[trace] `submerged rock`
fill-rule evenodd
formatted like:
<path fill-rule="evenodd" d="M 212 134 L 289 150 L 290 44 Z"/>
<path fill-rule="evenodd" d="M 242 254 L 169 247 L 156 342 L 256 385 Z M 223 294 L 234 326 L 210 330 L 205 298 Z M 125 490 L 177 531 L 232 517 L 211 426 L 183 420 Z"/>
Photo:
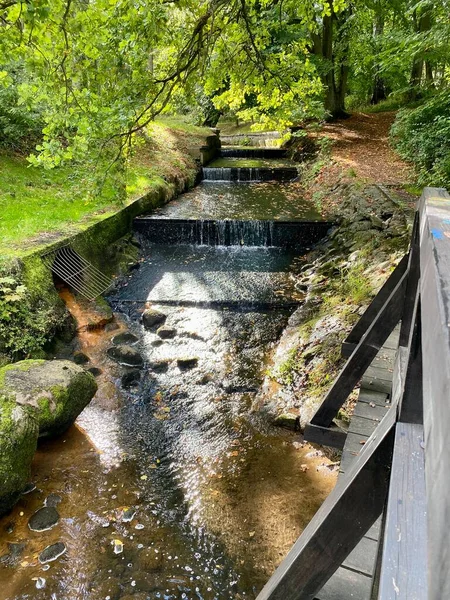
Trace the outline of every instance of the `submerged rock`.
<path fill-rule="evenodd" d="M 121 383 L 122 387 L 127 388 L 129 388 L 138 385 L 141 376 L 139 370 L 134 370 L 124 374 L 121 379 Z"/>
<path fill-rule="evenodd" d="M 162 360 L 151 361 L 149 364 L 149 368 L 153 371 L 162 373 L 167 371 L 170 363 L 170 361 L 161 359 Z"/>
<path fill-rule="evenodd" d="M 49 546 L 48 546 L 43 550 L 39 556 L 39 563 L 43 564 L 54 561 L 61 556 L 66 552 L 66 545 L 62 542 L 58 542 Z"/>
<path fill-rule="evenodd" d="M 97 390 L 97 385 L 93 376 L 82 368 L 70 361 L 62 360 L 47 361 L 41 360 L 25 360 L 0 369 L 0 397 L 6 398 L 20 406 L 34 409 L 37 417 L 40 437 L 51 437 L 61 434 L 70 426 L 92 398 Z"/>
<path fill-rule="evenodd" d="M 58 523 L 60 516 L 58 512 L 54 506 L 45 506 L 33 514 L 30 518 L 28 523 L 28 527 L 33 531 L 39 532 L 48 530 L 54 527 Z"/>
<path fill-rule="evenodd" d="M 127 508 L 123 511 L 122 518 L 122 522 L 126 523 L 132 521 L 136 513 L 136 509 L 134 508 Z"/>
<path fill-rule="evenodd" d="M 55 507 L 62 502 L 62 500 L 61 496 L 55 493 L 50 493 L 45 500 L 45 506 L 48 507 Z"/>
<path fill-rule="evenodd" d="M 22 493 L 24 495 L 26 495 L 36 490 L 36 484 L 35 484 L 31 482 L 29 483 L 28 483 Z"/>
<path fill-rule="evenodd" d="M 31 464 L 37 445 L 39 430 L 37 411 L 31 407 L 17 405 L 13 399 L 8 399 L 0 389 L 0 516 L 12 508 L 22 493 L 26 490 L 31 474 Z"/>
<path fill-rule="evenodd" d="M 182 358 L 178 358 L 177 360 L 177 364 L 180 369 L 190 369 L 195 368 L 198 364 L 198 357 L 184 357 Z"/>
<path fill-rule="evenodd" d="M 132 347 L 127 345 L 119 345 L 110 347 L 107 351 L 107 355 L 112 359 L 122 365 L 126 366 L 139 367 L 143 367 L 144 362 L 142 357 L 140 353 Z"/>
<path fill-rule="evenodd" d="M 36 588 L 39 589 L 44 589 L 46 586 L 46 579 L 41 577 L 38 577 L 36 581 Z"/>
<path fill-rule="evenodd" d="M 112 342 L 115 345 L 121 345 L 125 344 L 130 345 L 137 343 L 139 340 L 139 338 L 133 334 L 129 332 L 122 332 L 124 333 L 120 333 L 113 337 Z"/>
<path fill-rule="evenodd" d="M 26 544 L 22 542 L 20 543 L 16 543 L 8 542 L 8 553 L 4 555 L 0 556 L 0 565 L 7 566 L 14 566 L 18 561 L 25 548 Z"/>
<path fill-rule="evenodd" d="M 148 308 L 150 309 L 145 310 L 142 316 L 142 320 L 143 322 L 144 328 L 148 330 L 153 328 L 164 323 L 167 318 L 165 314 L 153 308 Z"/>
<path fill-rule="evenodd" d="M 100 368 L 96 367 L 92 367 L 86 370 L 90 373 L 95 377 L 97 377 L 101 375 L 102 374 L 102 370 Z"/>
<path fill-rule="evenodd" d="M 177 332 L 175 328 L 170 327 L 166 326 L 161 326 L 156 332 L 159 337 L 163 339 L 170 339 L 175 337 Z"/>
<path fill-rule="evenodd" d="M 292 413 L 284 413 L 277 416 L 274 421 L 274 425 L 290 429 L 296 431 L 300 430 L 299 420 L 299 416 Z"/>
<path fill-rule="evenodd" d="M 73 361 L 76 363 L 74 364 L 83 365 L 87 363 L 90 362 L 90 358 L 84 353 L 80 351 L 76 351 L 73 356 Z"/>

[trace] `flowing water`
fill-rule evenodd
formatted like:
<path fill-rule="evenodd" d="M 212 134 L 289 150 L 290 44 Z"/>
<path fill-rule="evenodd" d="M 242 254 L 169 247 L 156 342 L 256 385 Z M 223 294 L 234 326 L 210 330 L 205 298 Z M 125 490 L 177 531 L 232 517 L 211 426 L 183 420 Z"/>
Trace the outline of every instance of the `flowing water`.
<path fill-rule="evenodd" d="M 202 183 L 192 190 L 166 205 L 155 210 L 153 216 L 162 218 L 185 219 L 248 220 L 266 220 L 270 221 L 301 220 L 315 220 L 321 218 L 317 210 L 313 205 L 302 198 L 301 191 L 298 185 L 290 183 L 283 184 L 263 183 L 251 183 L 244 185 L 237 183 L 209 183 Z"/>
<path fill-rule="evenodd" d="M 336 473 L 323 455 L 302 442 L 301 435 L 278 430 L 251 408 L 270 363 L 273 350 L 292 311 L 303 298 L 292 275 L 300 258 L 279 248 L 180 246 L 153 245 L 142 239 L 142 264 L 109 297 L 116 314 L 115 321 L 104 329 L 88 330 L 85 310 L 67 290 L 62 295 L 80 325 L 78 344 L 102 372 L 98 378 L 99 390 L 93 402 L 82 412 L 75 426 L 59 439 L 41 443 L 33 464 L 34 492 L 24 495 L 10 515 L 0 519 L 0 596 L 6 600 L 126 600 L 181 599 L 219 600 L 254 598 L 334 485 Z M 135 370 L 111 361 L 106 354 L 114 336 L 126 332 L 136 336 L 130 340 L 146 361 L 133 387 L 123 388 L 121 378 Z M 51 493 L 60 495 L 60 521 L 53 529 L 39 533 L 28 530 L 27 521 Z M 143 327 L 141 314 L 149 303 L 166 315 L 165 328 L 172 328 L 169 339 Z M 67 553 L 45 567 L 36 558 L 45 546 L 61 540 L 67 545 Z M 25 544 L 16 559 L 7 543 Z"/>

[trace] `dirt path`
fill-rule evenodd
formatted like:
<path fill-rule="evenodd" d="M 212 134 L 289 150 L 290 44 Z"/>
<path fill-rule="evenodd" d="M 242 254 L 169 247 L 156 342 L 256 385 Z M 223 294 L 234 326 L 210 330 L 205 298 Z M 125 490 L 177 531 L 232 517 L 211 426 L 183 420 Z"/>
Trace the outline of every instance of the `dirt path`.
<path fill-rule="evenodd" d="M 344 171 L 348 175 L 354 176 L 368 183 L 381 183 L 393 185 L 405 184 L 411 181 L 412 175 L 410 167 L 402 161 L 389 144 L 389 131 L 395 116 L 394 111 L 375 114 L 355 113 L 348 119 L 326 124 L 321 133 L 333 140 L 332 157 Z"/>

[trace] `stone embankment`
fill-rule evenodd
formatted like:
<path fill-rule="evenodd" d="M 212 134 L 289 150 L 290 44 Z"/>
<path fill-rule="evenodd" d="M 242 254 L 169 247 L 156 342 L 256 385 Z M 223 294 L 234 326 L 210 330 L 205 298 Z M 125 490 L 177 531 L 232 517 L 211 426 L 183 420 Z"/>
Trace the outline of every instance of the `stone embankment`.
<path fill-rule="evenodd" d="M 326 240 L 311 252 L 299 266 L 296 276 L 297 288 L 305 293 L 305 301 L 292 315 L 274 356 L 274 363 L 265 380 L 262 393 L 258 396 L 254 409 L 266 412 L 275 423 L 285 427 L 302 429 L 314 413 L 343 364 L 340 354 L 341 343 L 367 306 L 373 296 L 383 284 L 408 247 L 412 217 L 412 212 L 405 201 L 390 190 L 374 185 L 364 187 L 344 185 L 333 191 L 336 200 L 337 225 Z M 352 396 L 340 415 L 344 421 L 352 409 Z"/>

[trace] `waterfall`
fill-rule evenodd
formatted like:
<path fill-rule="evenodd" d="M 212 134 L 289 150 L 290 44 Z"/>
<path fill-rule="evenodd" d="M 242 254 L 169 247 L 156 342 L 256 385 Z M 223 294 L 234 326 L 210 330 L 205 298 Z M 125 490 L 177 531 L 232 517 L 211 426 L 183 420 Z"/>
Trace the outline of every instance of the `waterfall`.
<path fill-rule="evenodd" d="M 290 181 L 298 176 L 297 168 L 293 167 L 265 168 L 245 167 L 203 167 L 203 180 L 217 182 L 253 182 L 276 181 Z"/>
<path fill-rule="evenodd" d="M 312 246 L 325 236 L 332 223 L 323 221 L 280 221 L 258 220 L 224 220 L 194 219 L 190 220 L 151 218 L 135 219 L 135 228 L 142 236 L 143 242 L 168 245 L 178 245 L 183 244 L 217 246 L 250 246 L 295 248 L 304 250 Z"/>

